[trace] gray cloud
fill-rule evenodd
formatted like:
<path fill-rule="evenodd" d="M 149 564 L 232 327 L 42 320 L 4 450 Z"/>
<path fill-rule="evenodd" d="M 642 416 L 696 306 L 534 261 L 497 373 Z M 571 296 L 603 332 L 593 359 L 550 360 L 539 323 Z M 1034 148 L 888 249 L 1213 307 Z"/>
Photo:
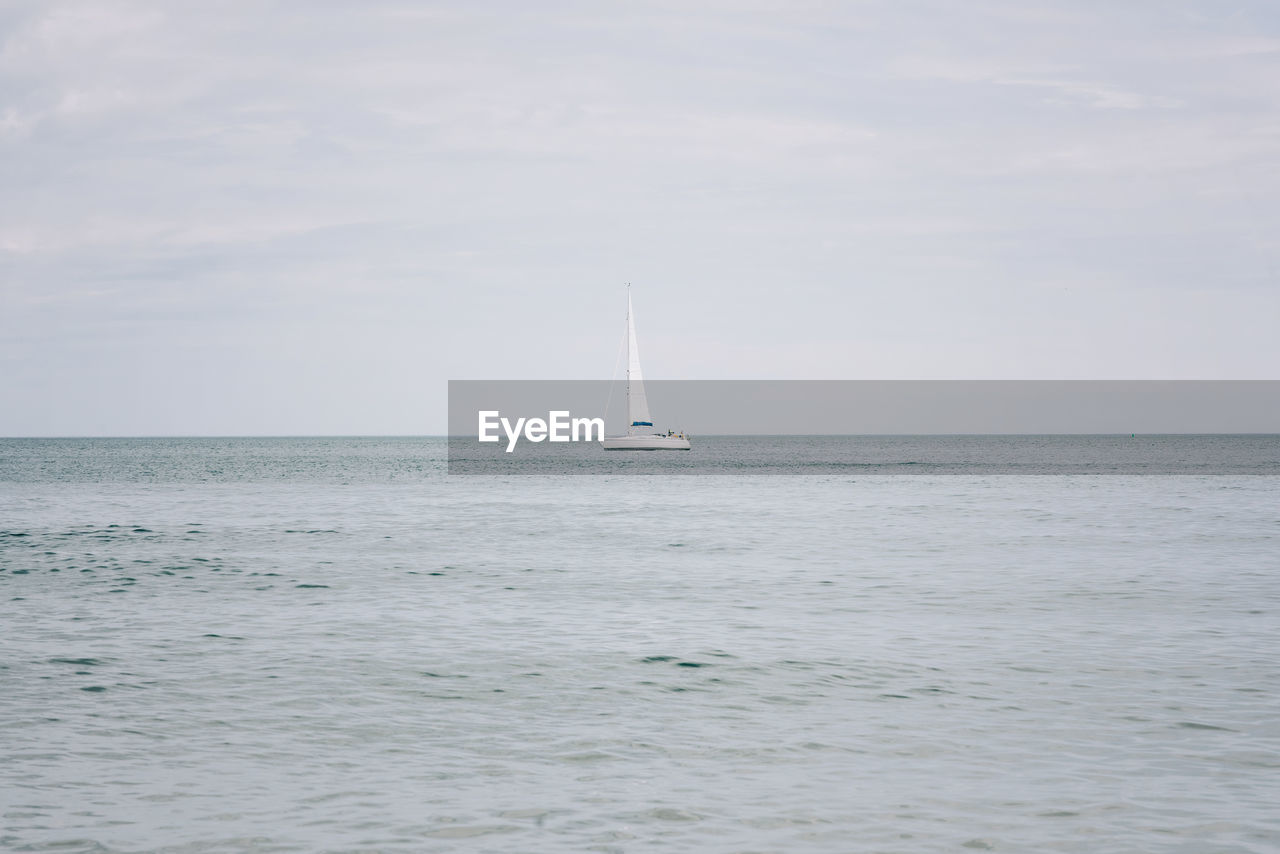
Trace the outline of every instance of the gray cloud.
<path fill-rule="evenodd" d="M 1276 378 L 1280 352 L 1273 330 L 1280 306 L 1280 17 L 1271 5 L 1046 3 L 646 4 L 280 4 L 16 3 L 0 13 L 0 434 L 436 432 L 444 428 L 447 377 L 603 377 L 612 367 L 621 330 L 622 281 L 633 281 L 647 370 L 657 378 Z"/>

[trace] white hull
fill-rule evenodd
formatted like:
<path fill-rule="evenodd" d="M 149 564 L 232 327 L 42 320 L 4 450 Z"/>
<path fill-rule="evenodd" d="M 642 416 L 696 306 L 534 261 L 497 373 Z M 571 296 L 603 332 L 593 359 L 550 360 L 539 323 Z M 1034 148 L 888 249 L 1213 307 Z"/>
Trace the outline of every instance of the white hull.
<path fill-rule="evenodd" d="M 629 435 L 625 436 L 608 437 L 603 440 L 603 450 L 691 450 L 689 439 L 678 436 L 654 435 Z"/>

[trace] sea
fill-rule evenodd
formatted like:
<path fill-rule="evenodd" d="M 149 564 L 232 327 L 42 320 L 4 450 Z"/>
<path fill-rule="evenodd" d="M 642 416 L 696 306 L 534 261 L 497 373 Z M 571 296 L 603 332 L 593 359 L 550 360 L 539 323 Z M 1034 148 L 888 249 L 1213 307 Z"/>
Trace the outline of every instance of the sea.
<path fill-rule="evenodd" d="M 453 472 L 445 438 L 0 439 L 0 850 L 39 852 L 905 852 L 1278 852 L 1280 835 L 1280 436 L 1116 437 L 694 437 L 713 472 L 644 471 L 677 464 L 666 454 L 594 460 L 583 473 Z"/>

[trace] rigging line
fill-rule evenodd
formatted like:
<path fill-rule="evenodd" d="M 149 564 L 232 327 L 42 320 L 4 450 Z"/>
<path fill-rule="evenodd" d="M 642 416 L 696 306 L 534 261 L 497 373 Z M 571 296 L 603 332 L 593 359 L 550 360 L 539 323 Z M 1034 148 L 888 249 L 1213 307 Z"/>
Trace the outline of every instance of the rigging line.
<path fill-rule="evenodd" d="M 609 384 L 609 391 L 604 416 L 606 424 L 614 386 L 617 378 L 618 367 L 620 360 L 626 341 L 626 332 L 624 328 L 624 335 L 619 345 L 618 353 L 615 359 L 615 364 Z"/>

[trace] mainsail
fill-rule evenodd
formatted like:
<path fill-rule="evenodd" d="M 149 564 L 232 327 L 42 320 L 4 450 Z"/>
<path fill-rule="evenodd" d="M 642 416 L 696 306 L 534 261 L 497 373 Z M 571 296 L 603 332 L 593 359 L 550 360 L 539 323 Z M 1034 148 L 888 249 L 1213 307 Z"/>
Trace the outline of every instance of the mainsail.
<path fill-rule="evenodd" d="M 628 435 L 633 435 L 638 432 L 651 434 L 653 426 L 645 394 L 640 363 L 630 294 L 628 290 L 627 336 L 628 346 L 627 394 L 628 418 Z"/>

